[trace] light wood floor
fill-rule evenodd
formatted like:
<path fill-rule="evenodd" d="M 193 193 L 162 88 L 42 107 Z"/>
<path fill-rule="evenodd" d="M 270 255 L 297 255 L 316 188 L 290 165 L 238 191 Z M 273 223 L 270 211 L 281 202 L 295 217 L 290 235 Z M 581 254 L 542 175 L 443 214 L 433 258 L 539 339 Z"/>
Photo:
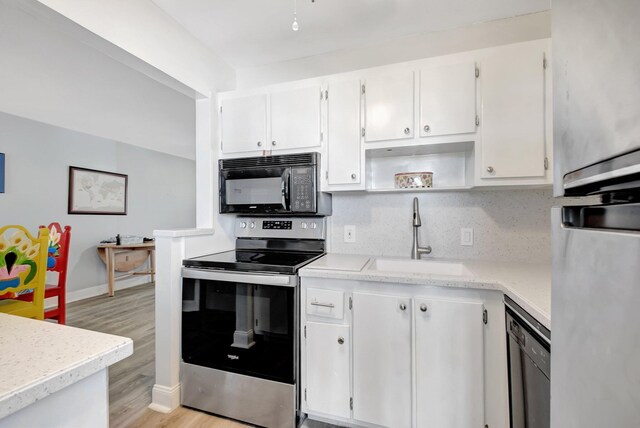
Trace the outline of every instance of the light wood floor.
<path fill-rule="evenodd" d="M 110 367 L 109 373 L 110 427 L 137 427 L 224 428 L 247 427 L 247 425 L 181 407 L 170 414 L 163 414 L 152 411 L 147 408 L 151 401 L 151 391 L 155 378 L 154 285 L 147 284 L 116 292 L 115 297 L 102 296 L 68 304 L 67 324 L 73 326 L 101 332 L 129 337 L 134 341 L 134 355 Z"/>

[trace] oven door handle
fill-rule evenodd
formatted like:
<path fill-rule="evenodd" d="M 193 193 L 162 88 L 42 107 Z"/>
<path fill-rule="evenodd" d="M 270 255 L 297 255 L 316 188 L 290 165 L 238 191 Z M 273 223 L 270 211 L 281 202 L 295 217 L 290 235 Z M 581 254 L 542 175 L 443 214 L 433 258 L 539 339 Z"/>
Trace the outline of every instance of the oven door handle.
<path fill-rule="evenodd" d="M 245 272 L 239 273 L 235 272 L 219 271 L 210 269 L 182 268 L 182 277 L 186 278 L 215 281 L 244 283 L 264 285 L 285 286 L 296 287 L 296 281 L 292 281 L 292 276 L 288 275 L 274 275 L 256 274 Z"/>

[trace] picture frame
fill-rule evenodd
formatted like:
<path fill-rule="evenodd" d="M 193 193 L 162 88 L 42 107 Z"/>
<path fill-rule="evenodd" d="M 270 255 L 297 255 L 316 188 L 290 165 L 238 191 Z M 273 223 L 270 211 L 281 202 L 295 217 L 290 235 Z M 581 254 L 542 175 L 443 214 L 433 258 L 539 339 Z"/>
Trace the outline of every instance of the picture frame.
<path fill-rule="evenodd" d="M 126 215 L 128 202 L 128 176 L 123 174 L 80 167 L 69 166 L 69 175 L 68 214 L 113 215 Z"/>

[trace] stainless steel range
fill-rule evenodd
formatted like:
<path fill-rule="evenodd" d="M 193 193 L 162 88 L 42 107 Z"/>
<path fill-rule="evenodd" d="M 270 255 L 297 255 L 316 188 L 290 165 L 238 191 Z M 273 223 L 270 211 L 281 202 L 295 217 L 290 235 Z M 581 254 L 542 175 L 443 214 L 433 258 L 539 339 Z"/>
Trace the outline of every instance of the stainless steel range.
<path fill-rule="evenodd" d="M 236 222 L 236 250 L 183 260 L 181 399 L 183 405 L 266 427 L 295 427 L 299 400 L 298 382 L 299 362 L 299 286 L 298 269 L 323 255 L 325 250 L 325 220 L 321 218 L 259 218 L 237 217 Z"/>

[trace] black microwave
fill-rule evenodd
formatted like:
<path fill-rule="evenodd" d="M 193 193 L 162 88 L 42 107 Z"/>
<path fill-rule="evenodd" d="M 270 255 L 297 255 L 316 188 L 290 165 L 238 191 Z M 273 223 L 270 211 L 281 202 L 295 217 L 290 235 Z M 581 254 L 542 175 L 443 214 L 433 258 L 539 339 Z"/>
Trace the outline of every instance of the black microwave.
<path fill-rule="evenodd" d="M 320 216 L 331 215 L 331 195 L 319 191 L 320 153 L 299 154 L 227 159 L 219 160 L 219 183 L 220 213 L 227 214 L 275 215 L 303 215 Z"/>

